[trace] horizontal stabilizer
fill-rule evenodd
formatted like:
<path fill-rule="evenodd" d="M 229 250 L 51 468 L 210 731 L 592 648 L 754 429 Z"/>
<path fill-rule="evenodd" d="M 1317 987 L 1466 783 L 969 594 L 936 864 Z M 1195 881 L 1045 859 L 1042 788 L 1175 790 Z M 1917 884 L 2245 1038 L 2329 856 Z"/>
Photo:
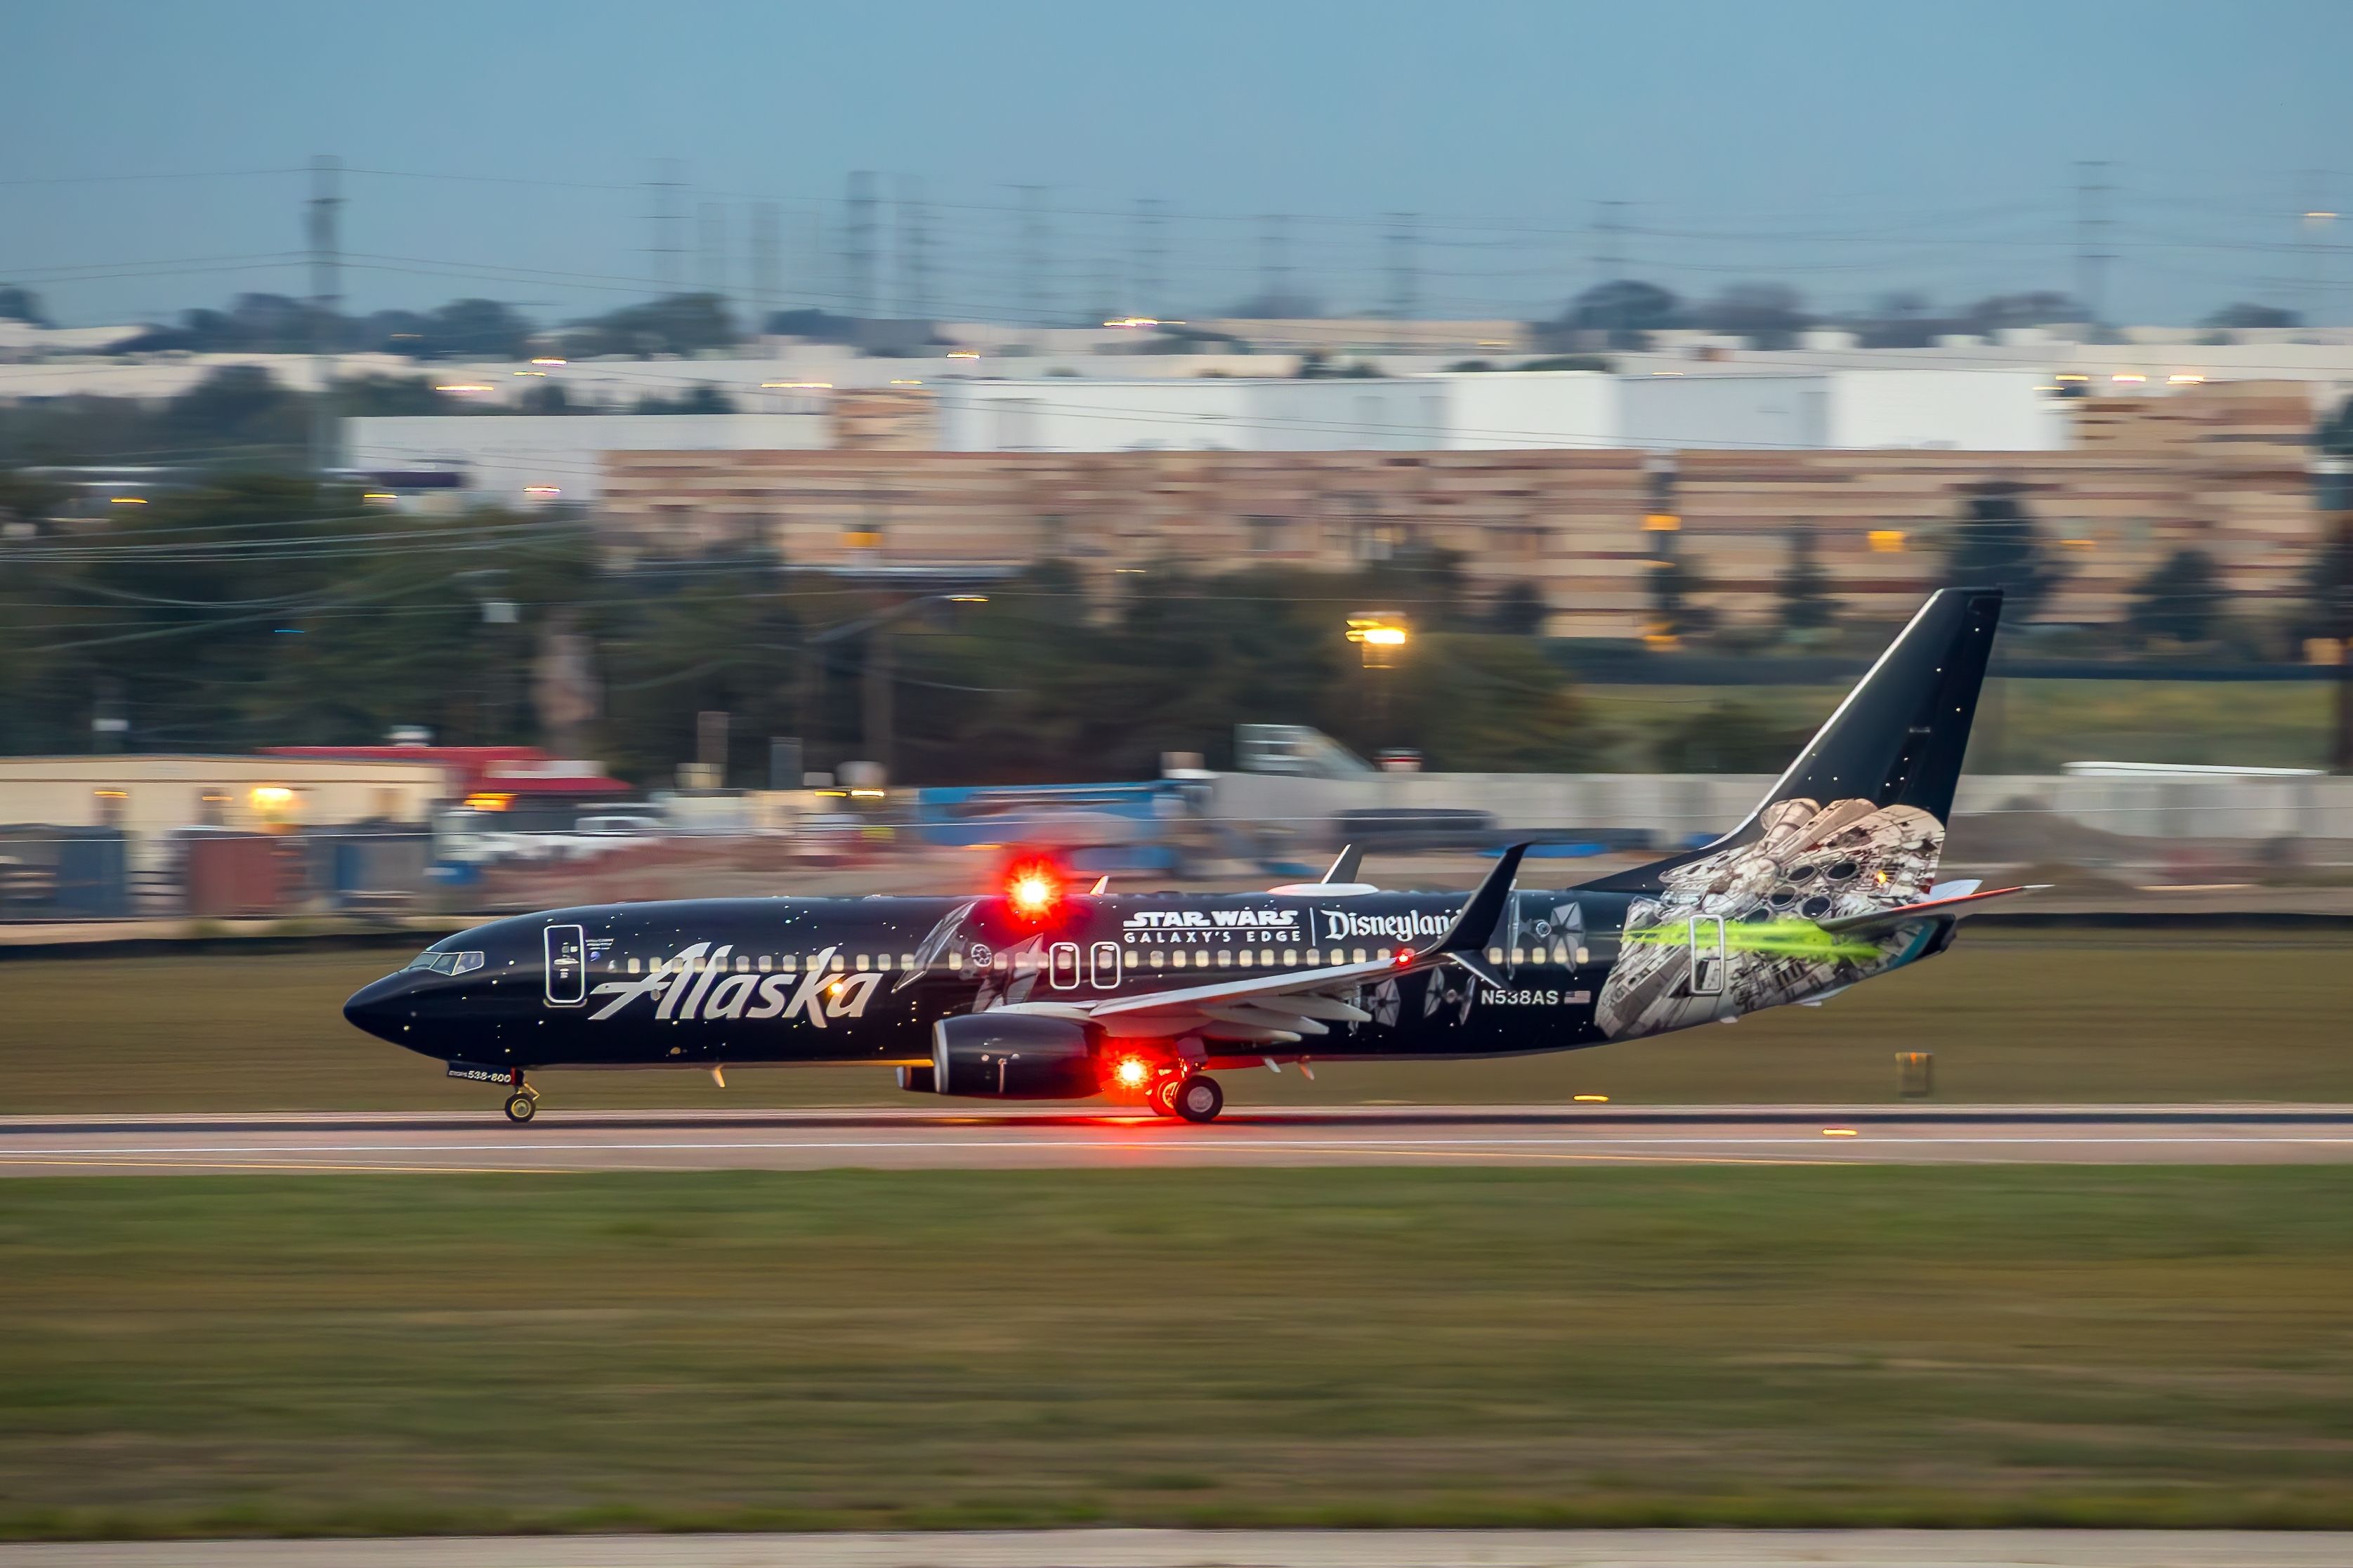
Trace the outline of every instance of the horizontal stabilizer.
<path fill-rule="evenodd" d="M 1968 892 L 1882 910 L 1818 921 L 1816 924 L 1823 931 L 1833 934 L 1871 933 L 1915 921 L 1973 912 L 1973 907 L 1992 900 L 2048 889 L 2048 885 L 2031 885 Z"/>

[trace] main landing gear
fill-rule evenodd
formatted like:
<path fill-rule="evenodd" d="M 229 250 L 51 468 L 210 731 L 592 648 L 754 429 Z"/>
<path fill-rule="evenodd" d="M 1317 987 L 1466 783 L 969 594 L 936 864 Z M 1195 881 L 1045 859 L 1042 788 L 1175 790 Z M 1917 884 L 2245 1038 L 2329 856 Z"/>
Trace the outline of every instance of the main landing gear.
<path fill-rule="evenodd" d="M 1194 1123 L 1206 1123 L 1215 1119 L 1222 1110 L 1224 1100 L 1222 1089 L 1214 1079 L 1199 1074 L 1181 1077 L 1172 1075 L 1156 1082 L 1147 1093 L 1147 1104 L 1155 1114 L 1178 1118 Z"/>
<path fill-rule="evenodd" d="M 504 1102 L 503 1109 L 508 1120 L 517 1124 L 528 1123 L 533 1119 L 536 1110 L 537 1092 L 526 1084 L 520 1084 Z"/>

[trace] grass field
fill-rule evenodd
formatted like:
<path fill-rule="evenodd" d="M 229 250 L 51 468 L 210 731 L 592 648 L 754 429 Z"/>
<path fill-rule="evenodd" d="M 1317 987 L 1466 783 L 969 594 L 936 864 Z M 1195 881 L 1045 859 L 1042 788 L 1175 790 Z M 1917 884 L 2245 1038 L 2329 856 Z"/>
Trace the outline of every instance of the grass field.
<path fill-rule="evenodd" d="M 1663 1038 L 1534 1058 L 1450 1064 L 1326 1064 L 1314 1082 L 1258 1071 L 1226 1078 L 1236 1102 L 1556 1100 L 1593 1092 L 1628 1102 L 1869 1102 L 1894 1096 L 1896 1050 L 1933 1050 L 1941 1098 L 1965 1101 L 2157 1101 L 2268 1100 L 2353 1102 L 2353 932 L 2034 931 L 1978 921 L 1950 953 L 1811 1008 L 1791 1008 Z M 491 1108 L 494 1092 L 443 1079 L 438 1064 L 364 1037 L 340 1019 L 342 998 L 407 956 L 391 949 L 0 962 L 0 1113 L 265 1109 Z M 878 1068 L 734 1071 L 724 1092 L 698 1072 L 544 1073 L 548 1109 L 909 1102 Z"/>
<path fill-rule="evenodd" d="M 973 1525 L 1070 1522 L 2353 1524 L 2353 1171 L 2325 1169 L 1684 1169 L 891 1173 L 13 1181 L 0 1214 L 0 1535 Z"/>

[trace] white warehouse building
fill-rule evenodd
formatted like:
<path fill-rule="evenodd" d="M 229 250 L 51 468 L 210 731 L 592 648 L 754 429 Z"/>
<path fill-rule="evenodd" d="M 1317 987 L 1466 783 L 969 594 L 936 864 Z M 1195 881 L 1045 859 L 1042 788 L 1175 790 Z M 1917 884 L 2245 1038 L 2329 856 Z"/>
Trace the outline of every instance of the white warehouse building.
<path fill-rule="evenodd" d="M 2038 373 L 2010 370 L 1848 370 L 1790 374 L 1697 365 L 1676 374 L 1616 375 L 1594 372 L 1469 373 L 1391 378 L 1271 379 L 956 381 L 935 384 L 940 447 L 955 451 L 1257 450 L 1265 451 L 1594 448 L 1728 449 L 1942 448 L 1989 451 L 2052 451 L 2069 445 L 2065 406 Z"/>
<path fill-rule="evenodd" d="M 511 504 L 592 503 L 599 499 L 604 455 L 621 450 L 821 450 L 830 444 L 830 418 L 818 405 L 803 412 L 702 415 L 481 415 L 356 417 L 343 420 L 343 460 L 350 468 L 378 475 L 446 473 L 461 476 L 455 491 L 465 501 Z"/>

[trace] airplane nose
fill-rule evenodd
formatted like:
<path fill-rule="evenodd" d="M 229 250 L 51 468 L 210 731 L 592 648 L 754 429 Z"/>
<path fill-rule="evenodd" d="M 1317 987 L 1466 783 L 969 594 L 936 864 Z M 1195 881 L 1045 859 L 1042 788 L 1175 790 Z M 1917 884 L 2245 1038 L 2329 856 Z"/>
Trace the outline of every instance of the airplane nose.
<path fill-rule="evenodd" d="M 415 1009 L 407 1003 L 413 990 L 412 978 L 404 972 L 375 981 L 349 997 L 342 1009 L 345 1019 L 356 1027 L 387 1041 L 402 1044 L 402 1026 L 410 1021 Z"/>

